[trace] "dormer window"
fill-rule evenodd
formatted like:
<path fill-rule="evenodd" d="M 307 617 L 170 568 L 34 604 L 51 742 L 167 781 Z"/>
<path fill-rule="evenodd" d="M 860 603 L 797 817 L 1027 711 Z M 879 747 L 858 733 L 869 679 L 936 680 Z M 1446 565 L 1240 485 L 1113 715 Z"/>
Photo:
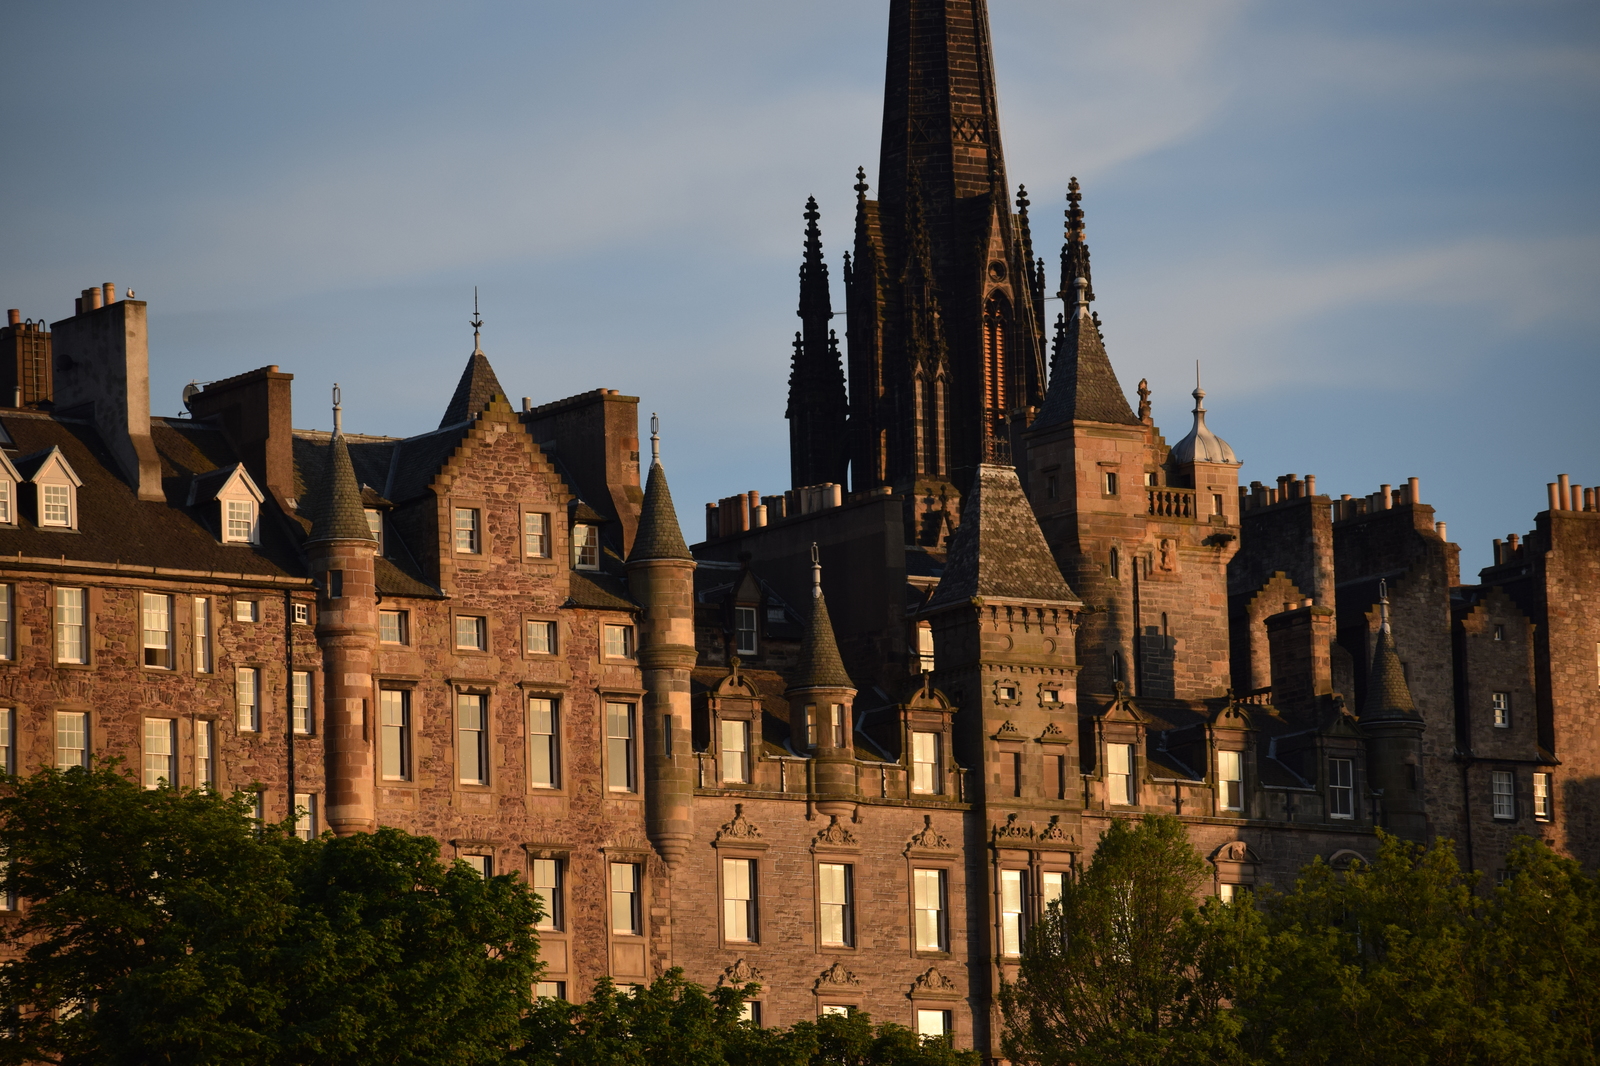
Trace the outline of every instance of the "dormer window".
<path fill-rule="evenodd" d="M 197 476 L 191 484 L 189 502 L 190 506 L 208 507 L 214 505 L 217 510 L 208 512 L 209 519 L 215 522 L 220 541 L 225 544 L 258 544 L 260 537 L 260 511 L 264 496 L 241 464 Z"/>
<path fill-rule="evenodd" d="M 368 528 L 377 542 L 379 556 L 384 555 L 384 544 L 382 514 L 379 510 L 372 508 L 365 508 L 364 513 Z"/>
<path fill-rule="evenodd" d="M 600 560 L 599 527 L 593 524 L 579 523 L 573 526 L 572 544 L 573 566 L 578 569 L 599 570 Z"/>
<path fill-rule="evenodd" d="M 58 529 L 78 529 L 78 514 L 76 491 L 83 483 L 72 469 L 58 447 L 53 447 L 43 454 L 24 462 L 25 467 L 33 467 L 29 480 L 35 487 L 36 516 L 39 527 Z"/>
<path fill-rule="evenodd" d="M 230 499 L 225 502 L 225 523 L 223 541 L 229 543 L 255 543 L 257 539 L 257 515 L 255 501 L 247 499 Z"/>
<path fill-rule="evenodd" d="M 0 453 L 0 524 L 13 525 L 17 523 L 17 485 L 22 479 L 5 454 Z"/>

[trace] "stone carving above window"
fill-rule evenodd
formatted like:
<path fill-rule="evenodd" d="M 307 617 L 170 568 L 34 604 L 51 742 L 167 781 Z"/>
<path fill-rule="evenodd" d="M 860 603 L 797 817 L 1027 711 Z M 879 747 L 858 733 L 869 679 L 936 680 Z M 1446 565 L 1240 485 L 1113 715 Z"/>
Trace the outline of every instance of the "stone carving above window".
<path fill-rule="evenodd" d="M 724 970 L 718 979 L 718 987 L 730 986 L 735 987 L 741 987 L 747 984 L 761 981 L 761 971 L 752 965 L 742 957 Z"/>
<path fill-rule="evenodd" d="M 816 836 L 813 842 L 813 846 L 819 845 L 839 847 L 858 847 L 858 840 L 848 828 L 840 824 L 838 815 L 831 816 L 829 825 L 820 831 Z"/>
<path fill-rule="evenodd" d="M 993 832 L 995 840 L 1032 840 L 1035 836 L 1035 832 L 1031 823 L 1018 823 L 1018 815 L 1014 813 L 1008 815 L 1005 823 L 994 828 Z"/>
<path fill-rule="evenodd" d="M 952 846 L 948 839 L 933 828 L 931 815 L 924 815 L 924 827 L 909 839 L 907 845 L 907 850 L 919 849 L 926 850 L 950 850 Z"/>
<path fill-rule="evenodd" d="M 942 996 L 959 994 L 959 989 L 954 981 L 939 971 L 937 967 L 931 967 L 915 979 L 910 990 L 910 995 L 914 997 L 921 995 L 935 995 Z"/>
<path fill-rule="evenodd" d="M 735 813 L 733 818 L 721 826 L 716 838 L 718 842 L 729 840 L 755 840 L 760 839 L 762 835 L 759 827 L 745 819 L 743 812 L 743 804 L 735 804 Z"/>
<path fill-rule="evenodd" d="M 1038 838 L 1040 842 L 1068 843 L 1072 840 L 1071 836 L 1060 823 L 1060 815 L 1053 815 L 1044 830 L 1040 833 Z"/>
<path fill-rule="evenodd" d="M 814 989 L 819 990 L 825 987 L 843 987 L 858 986 L 860 982 L 858 977 L 839 962 L 835 963 L 820 974 L 814 985 Z"/>

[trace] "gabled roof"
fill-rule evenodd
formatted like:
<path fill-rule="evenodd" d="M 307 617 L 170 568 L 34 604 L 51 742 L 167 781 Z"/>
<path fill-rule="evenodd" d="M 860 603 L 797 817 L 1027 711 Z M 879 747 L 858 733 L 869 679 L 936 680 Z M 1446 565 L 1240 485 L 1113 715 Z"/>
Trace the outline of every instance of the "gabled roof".
<path fill-rule="evenodd" d="M 483 410 L 493 396 L 505 394 L 487 358 L 481 350 L 475 350 L 471 355 L 438 427 L 443 428 L 467 421 Z"/>
<path fill-rule="evenodd" d="M 242 492 L 251 496 L 258 504 L 264 502 L 265 496 L 250 477 L 242 463 L 236 463 L 231 466 L 196 475 L 191 482 L 187 502 L 188 506 L 216 501 L 228 495 L 235 496 Z"/>
<path fill-rule="evenodd" d="M 25 480 L 33 482 L 49 476 L 53 470 L 71 482 L 75 488 L 82 487 L 83 482 L 59 447 L 54 445 L 18 459 L 15 468 Z"/>
<path fill-rule="evenodd" d="M 0 451 L 0 476 L 16 482 L 24 481 L 23 477 L 3 451 Z"/>
<path fill-rule="evenodd" d="M 979 598 L 1015 599 L 1070 604 L 1078 602 L 1055 563 L 1030 505 L 1022 491 L 1014 468 L 1007 464 L 983 464 L 978 467 L 970 490 L 964 500 L 961 522 L 951 539 L 945 569 L 926 610 L 966 603 Z"/>

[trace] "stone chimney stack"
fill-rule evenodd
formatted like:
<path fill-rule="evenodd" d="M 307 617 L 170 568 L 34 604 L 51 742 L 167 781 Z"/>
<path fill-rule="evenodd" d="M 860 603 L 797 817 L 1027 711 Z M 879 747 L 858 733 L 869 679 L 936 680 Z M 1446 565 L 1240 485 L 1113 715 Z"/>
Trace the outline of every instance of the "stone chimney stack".
<path fill-rule="evenodd" d="M 52 334 L 44 328 L 44 322 L 24 321 L 18 308 L 7 312 L 8 323 L 0 330 L 0 405 L 35 406 L 53 401 Z"/>
<path fill-rule="evenodd" d="M 159 459 L 151 436 L 146 302 L 128 299 L 103 303 L 104 296 L 114 296 L 114 288 L 109 284 L 84 290 L 79 315 L 52 324 L 55 409 L 90 408 L 93 421 L 124 476 L 141 500 L 164 501 Z"/>
<path fill-rule="evenodd" d="M 215 419 L 239 453 L 253 479 L 278 499 L 280 507 L 292 512 L 285 501 L 294 496 L 291 391 L 293 375 L 281 372 L 273 365 L 209 384 L 185 401 L 195 419 Z"/>
<path fill-rule="evenodd" d="M 1319 697 L 1333 692 L 1331 650 L 1335 626 L 1335 609 L 1307 604 L 1266 618 L 1270 653 L 1272 700 L 1274 706 L 1290 713 L 1313 710 Z"/>

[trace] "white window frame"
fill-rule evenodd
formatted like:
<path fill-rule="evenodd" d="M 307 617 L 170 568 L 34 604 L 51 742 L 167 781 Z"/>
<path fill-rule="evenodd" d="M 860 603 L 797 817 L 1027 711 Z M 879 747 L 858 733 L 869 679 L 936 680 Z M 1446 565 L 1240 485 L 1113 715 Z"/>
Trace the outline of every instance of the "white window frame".
<path fill-rule="evenodd" d="M 758 647 L 758 613 L 755 607 L 735 607 L 735 652 L 740 655 L 756 655 Z"/>
<path fill-rule="evenodd" d="M 599 526 L 592 523 L 574 523 L 572 527 L 572 565 L 574 569 L 587 570 L 598 570 L 600 566 L 600 551 Z"/>
<path fill-rule="evenodd" d="M 487 879 L 494 876 L 494 857 L 491 855 L 476 853 L 458 855 L 459 860 L 465 863 L 481 878 Z"/>
<path fill-rule="evenodd" d="M 919 623 L 916 628 L 917 645 L 916 650 L 920 672 L 931 673 L 936 669 L 936 657 L 934 639 L 931 625 L 924 623 Z"/>
<path fill-rule="evenodd" d="M 615 793 L 631 793 L 637 791 L 636 755 L 637 751 L 637 706 L 632 702 L 608 700 L 604 704 L 606 749 L 606 790 Z"/>
<path fill-rule="evenodd" d="M 1490 775 L 1491 781 L 1491 796 L 1492 816 L 1495 821 L 1516 821 L 1515 776 L 1513 771 L 1492 770 Z"/>
<path fill-rule="evenodd" d="M 293 795 L 294 815 L 294 835 L 303 841 L 310 841 L 318 835 L 318 795 L 314 793 L 297 793 Z"/>
<path fill-rule="evenodd" d="M 1119 496 L 1119 481 L 1117 472 L 1113 471 L 1104 471 L 1102 474 L 1102 491 L 1104 496 Z"/>
<path fill-rule="evenodd" d="M 88 767 L 92 750 L 92 723 L 88 711 L 56 711 L 55 716 L 55 764 L 58 769 L 69 769 L 73 767 Z M 64 757 L 64 752 L 77 752 L 77 756 L 69 761 Z M 79 746 L 75 747 L 70 744 L 62 744 L 64 740 L 76 740 Z"/>
<path fill-rule="evenodd" d="M 195 674 L 210 674 L 214 673 L 213 652 L 214 601 L 208 597 L 199 596 L 194 598 L 192 609 L 192 633 L 193 665 Z"/>
<path fill-rule="evenodd" d="M 379 715 L 379 771 L 381 780 L 400 782 L 411 780 L 411 690 L 403 688 L 380 688 L 378 693 Z"/>
<path fill-rule="evenodd" d="M 609 866 L 610 914 L 610 927 L 613 935 L 632 936 L 642 935 L 642 915 L 639 864 L 631 862 L 611 862 Z"/>
<path fill-rule="evenodd" d="M 1217 803 L 1219 810 L 1237 812 L 1242 811 L 1244 806 L 1243 771 L 1243 753 L 1239 751 L 1222 749 L 1216 752 L 1217 764 Z"/>
<path fill-rule="evenodd" d="M 529 763 L 530 788 L 560 789 L 562 779 L 560 734 L 561 714 L 560 700 L 546 696 L 529 696 L 528 703 L 530 750 Z"/>
<path fill-rule="evenodd" d="M 749 784 L 751 779 L 750 761 L 751 723 L 743 719 L 720 719 L 719 724 L 719 775 L 722 783 Z"/>
<path fill-rule="evenodd" d="M 59 664 L 83 665 L 89 662 L 90 643 L 89 620 L 89 590 L 82 587 L 55 586 L 53 592 L 54 652 L 54 661 Z"/>
<path fill-rule="evenodd" d="M 256 501 L 248 498 L 233 497 L 222 499 L 221 504 L 223 542 L 237 544 L 256 544 L 259 540 L 259 509 Z"/>
<path fill-rule="evenodd" d="M 999 870 L 1000 906 L 1000 955 L 1007 957 L 1019 957 L 1026 942 L 1027 922 L 1027 871 L 1013 868 Z"/>
<path fill-rule="evenodd" d="M 822 947 L 853 947 L 855 942 L 855 906 L 853 876 L 854 863 L 819 862 L 817 866 L 818 902 L 818 941 Z"/>
<path fill-rule="evenodd" d="M 485 654 L 488 650 L 488 618 L 484 615 L 457 614 L 454 618 L 454 642 L 456 651 L 481 652 Z M 464 625 L 470 628 L 470 641 L 463 644 Z"/>
<path fill-rule="evenodd" d="M 1041 913 L 1046 913 L 1064 894 L 1069 874 L 1065 871 L 1053 871 L 1048 870 L 1040 872 L 1040 897 Z"/>
<path fill-rule="evenodd" d="M 636 655 L 636 646 L 634 636 L 634 625 L 607 623 L 603 625 L 603 653 L 606 658 L 619 659 L 633 659 Z"/>
<path fill-rule="evenodd" d="M 952 1010 L 946 1009 L 916 1007 L 916 1034 L 921 1039 L 946 1039 L 952 1034 Z"/>
<path fill-rule="evenodd" d="M 1135 745 L 1126 743 L 1107 743 L 1106 748 L 1106 771 L 1107 803 L 1117 806 L 1137 806 L 1137 793 L 1135 787 L 1136 756 L 1134 751 Z"/>
<path fill-rule="evenodd" d="M 459 784 L 485 786 L 490 785 L 490 711 L 488 694 L 476 692 L 456 692 L 456 729 Z M 476 770 L 476 775 L 469 774 L 470 770 Z"/>
<path fill-rule="evenodd" d="M 384 556 L 384 544 L 385 546 L 383 515 L 381 510 L 373 508 L 364 508 L 364 515 L 368 528 L 377 544 L 377 556 Z"/>
<path fill-rule="evenodd" d="M 1328 784 L 1327 788 L 1329 818 L 1339 820 L 1353 820 L 1355 815 L 1354 760 L 1349 758 L 1331 757 L 1327 761 Z"/>
<path fill-rule="evenodd" d="M 16 525 L 16 482 L 9 476 L 0 475 L 0 524 L 9 525 Z"/>
<path fill-rule="evenodd" d="M 379 610 L 379 643 L 401 646 L 409 646 L 409 610 Z"/>
<path fill-rule="evenodd" d="M 483 530 L 482 509 L 477 507 L 455 506 L 453 510 L 452 523 L 452 542 L 456 554 L 483 555 Z"/>
<path fill-rule="evenodd" d="M 530 860 L 530 880 L 533 890 L 543 899 L 545 915 L 534 925 L 538 931 L 557 932 L 562 930 L 564 923 L 563 891 L 564 887 L 564 860 L 559 858 L 535 858 Z"/>
<path fill-rule="evenodd" d="M 759 943 L 757 873 L 756 859 L 726 857 L 721 860 L 722 869 L 723 939 L 728 942 Z"/>
<path fill-rule="evenodd" d="M 171 788 L 178 785 L 176 770 L 177 756 L 177 721 L 172 718 L 143 718 L 142 743 L 142 783 L 145 790 L 155 790 L 163 780 Z"/>
<path fill-rule="evenodd" d="M 233 603 L 233 622 L 238 623 L 256 623 L 260 620 L 259 601 L 246 598 L 236 598 Z"/>
<path fill-rule="evenodd" d="M 1533 818 L 1538 821 L 1548 822 L 1553 820 L 1553 774 L 1546 772 L 1534 772 L 1532 776 L 1533 794 Z"/>
<path fill-rule="evenodd" d="M 237 667 L 235 673 L 236 718 L 238 732 L 261 732 L 261 670 L 256 667 Z"/>
<path fill-rule="evenodd" d="M 915 794 L 936 795 L 942 793 L 940 775 L 942 736 L 939 732 L 919 730 L 914 730 L 911 735 L 912 743 L 912 784 L 911 791 Z"/>
<path fill-rule="evenodd" d="M 1510 693 L 1497 691 L 1491 693 L 1491 701 L 1492 721 L 1495 728 L 1508 729 L 1511 725 L 1511 710 Z"/>
<path fill-rule="evenodd" d="M 216 786 L 215 739 L 215 722 L 210 719 L 200 719 L 195 722 L 195 783 L 197 788 Z"/>
<path fill-rule="evenodd" d="M 554 655 L 559 653 L 559 641 L 558 622 L 546 619 L 524 619 L 524 635 L 525 653 L 532 655 Z"/>
<path fill-rule="evenodd" d="M 10 661 L 16 659 L 16 649 L 14 631 L 15 605 L 15 586 L 5 583 L 0 583 L 0 661 Z"/>
<path fill-rule="evenodd" d="M 15 773 L 17 764 L 16 755 L 15 707 L 0 707 L 0 773 Z"/>
<path fill-rule="evenodd" d="M 525 558 L 548 559 L 552 554 L 550 517 L 548 513 L 531 511 L 524 511 L 523 516 L 523 548 Z"/>
<path fill-rule="evenodd" d="M 310 735 L 314 734 L 313 695 L 312 675 L 310 671 L 293 670 L 291 674 L 291 697 L 293 716 L 293 730 L 296 735 Z"/>
<path fill-rule="evenodd" d="M 915 949 L 920 952 L 945 952 L 949 948 L 947 922 L 948 908 L 947 871 L 943 868 L 913 868 L 912 898 L 914 913 L 913 937 Z"/>
<path fill-rule="evenodd" d="M 832 746 L 839 749 L 848 749 L 851 745 L 851 731 L 849 725 L 849 716 L 846 705 L 838 703 L 829 704 L 829 724 Z"/>

